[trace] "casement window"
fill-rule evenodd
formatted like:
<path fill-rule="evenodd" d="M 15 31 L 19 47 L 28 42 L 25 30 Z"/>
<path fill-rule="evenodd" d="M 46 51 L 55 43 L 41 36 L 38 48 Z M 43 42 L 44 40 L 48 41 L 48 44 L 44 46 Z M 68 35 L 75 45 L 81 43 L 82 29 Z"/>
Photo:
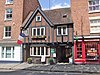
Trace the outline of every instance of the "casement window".
<path fill-rule="evenodd" d="M 2 56 L 0 57 L 5 58 L 14 58 L 14 53 L 15 55 L 14 51 L 14 47 L 2 47 Z"/>
<path fill-rule="evenodd" d="M 4 29 L 4 38 L 11 38 L 11 26 L 5 26 Z"/>
<path fill-rule="evenodd" d="M 12 20 L 12 8 L 7 8 L 5 11 L 5 20 Z"/>
<path fill-rule="evenodd" d="M 41 16 L 36 16 L 36 22 L 40 22 L 41 20 Z"/>
<path fill-rule="evenodd" d="M 89 0 L 89 4 L 88 2 L 89 6 L 89 11 L 96 11 L 100 10 L 100 0 Z"/>
<path fill-rule="evenodd" d="M 67 26 L 65 26 L 59 27 L 61 26 L 57 27 L 57 35 L 67 35 L 68 34 L 67 31 Z"/>
<path fill-rule="evenodd" d="M 13 0 L 6 0 L 6 4 L 13 4 Z"/>
<path fill-rule="evenodd" d="M 50 56 L 50 48 L 46 47 L 31 47 L 30 50 L 30 56 L 41 56 L 45 55 L 46 56 Z"/>
<path fill-rule="evenodd" d="M 32 28 L 32 36 L 40 36 L 45 35 L 45 27 L 39 27 L 35 28 Z"/>

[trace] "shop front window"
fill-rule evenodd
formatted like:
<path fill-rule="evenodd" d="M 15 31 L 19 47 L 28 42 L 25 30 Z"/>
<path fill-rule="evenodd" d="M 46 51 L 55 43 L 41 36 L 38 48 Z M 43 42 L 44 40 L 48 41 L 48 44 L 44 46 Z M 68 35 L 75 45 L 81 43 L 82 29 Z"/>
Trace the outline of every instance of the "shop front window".
<path fill-rule="evenodd" d="M 86 59 L 89 60 L 97 60 L 98 58 L 98 43 L 93 42 L 89 42 L 85 44 L 85 48 L 86 52 L 85 55 L 86 53 Z"/>

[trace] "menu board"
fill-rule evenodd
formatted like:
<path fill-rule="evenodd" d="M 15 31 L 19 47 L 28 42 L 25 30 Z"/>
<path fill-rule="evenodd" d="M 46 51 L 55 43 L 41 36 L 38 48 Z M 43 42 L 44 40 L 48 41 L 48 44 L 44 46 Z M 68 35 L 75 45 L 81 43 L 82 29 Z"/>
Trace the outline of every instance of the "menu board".
<path fill-rule="evenodd" d="M 87 50 L 87 55 L 90 56 L 96 56 L 97 54 L 97 50 L 94 48 L 90 48 L 92 49 Z"/>

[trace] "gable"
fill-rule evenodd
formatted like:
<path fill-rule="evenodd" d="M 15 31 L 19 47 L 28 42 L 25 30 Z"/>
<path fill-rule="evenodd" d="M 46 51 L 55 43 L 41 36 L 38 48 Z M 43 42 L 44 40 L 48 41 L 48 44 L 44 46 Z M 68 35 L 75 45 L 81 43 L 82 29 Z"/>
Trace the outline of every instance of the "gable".
<path fill-rule="evenodd" d="M 23 27 L 22 31 L 24 28 L 26 30 L 30 25 L 35 18 L 38 13 L 40 13 L 40 14 L 45 20 L 48 24 L 49 25 L 52 27 L 53 26 L 54 26 L 52 22 L 48 19 L 42 10 L 38 7 L 35 11 L 30 13 L 29 15 L 25 20 L 22 25 L 22 29 Z"/>

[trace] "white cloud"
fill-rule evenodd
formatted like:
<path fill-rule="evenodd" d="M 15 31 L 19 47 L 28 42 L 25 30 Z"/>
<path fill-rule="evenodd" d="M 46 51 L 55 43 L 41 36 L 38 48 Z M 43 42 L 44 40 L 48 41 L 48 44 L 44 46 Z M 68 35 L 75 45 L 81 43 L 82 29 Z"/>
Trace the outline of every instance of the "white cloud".
<path fill-rule="evenodd" d="M 70 7 L 70 5 L 66 3 L 62 4 L 63 3 L 61 3 L 54 5 L 53 7 L 52 5 L 50 9 L 54 9 L 61 8 L 65 8 Z"/>
<path fill-rule="evenodd" d="M 49 10 L 49 8 L 42 8 L 42 10 Z"/>
<path fill-rule="evenodd" d="M 70 5 L 66 3 L 58 3 L 60 4 L 56 4 L 52 6 L 49 8 L 41 8 L 44 10 L 54 9 L 61 8 L 66 8 L 70 7 Z M 56 0 L 54 0 L 54 1 L 55 1 Z"/>

